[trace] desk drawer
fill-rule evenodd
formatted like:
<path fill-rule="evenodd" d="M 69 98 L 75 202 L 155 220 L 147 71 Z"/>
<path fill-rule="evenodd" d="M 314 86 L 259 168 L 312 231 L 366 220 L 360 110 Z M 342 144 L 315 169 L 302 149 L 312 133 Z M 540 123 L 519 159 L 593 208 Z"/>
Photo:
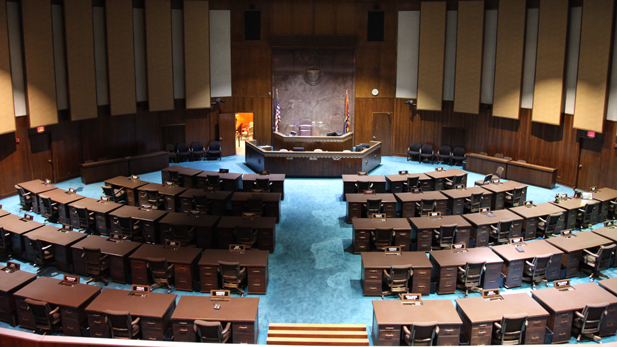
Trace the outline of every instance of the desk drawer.
<path fill-rule="evenodd" d="M 442 346 L 459 346 L 460 341 L 459 340 L 459 336 L 442 336 L 441 331 L 437 337 L 437 344 L 435 345 Z"/>
<path fill-rule="evenodd" d="M 457 274 L 457 268 L 452 266 L 447 266 L 449 267 L 440 267 L 439 272 L 440 279 L 441 278 L 443 279 L 448 278 L 456 278 Z"/>
<path fill-rule="evenodd" d="M 200 284 L 200 291 L 206 293 L 211 292 L 209 291 L 213 290 L 219 289 L 218 283 L 208 282 L 203 282 L 203 280 Z"/>
<path fill-rule="evenodd" d="M 418 277 L 417 279 L 414 274 L 414 276 L 412 281 L 411 292 L 414 293 L 420 293 L 424 295 L 429 295 L 430 293 L 430 277 L 428 278 Z"/>
<path fill-rule="evenodd" d="M 369 251 L 370 249 L 370 245 L 368 240 L 361 241 L 357 240 L 356 240 L 354 244 L 354 252 L 356 253 Z"/>
<path fill-rule="evenodd" d="M 365 240 L 370 240 L 371 233 L 369 231 L 363 230 L 359 230 L 361 231 L 355 231 L 355 237 L 356 241 L 360 240 L 364 241 Z"/>
<path fill-rule="evenodd" d="M 381 282 L 381 281 L 383 277 L 383 273 L 381 269 L 371 269 L 369 270 L 365 270 L 365 275 L 364 277 L 366 281 L 377 281 Z"/>
<path fill-rule="evenodd" d="M 399 345 L 401 338 L 401 326 L 397 325 L 385 325 L 379 327 L 378 337 L 378 341 L 377 345 Z"/>
<path fill-rule="evenodd" d="M 236 323 L 232 323 L 232 331 L 234 335 L 239 334 L 247 334 L 245 333 L 253 334 L 255 330 L 254 322 L 234 322 Z"/>
<path fill-rule="evenodd" d="M 77 320 L 72 319 L 68 319 L 66 320 L 62 319 L 62 324 L 63 334 L 69 336 L 80 336 L 82 335 L 81 330 L 81 325 L 79 321 Z"/>
<path fill-rule="evenodd" d="M 179 342 L 196 342 L 196 334 L 193 327 L 193 322 L 189 321 L 180 321 L 178 322 L 174 322 L 173 327 L 174 337 L 174 341 Z"/>
<path fill-rule="evenodd" d="M 452 278 L 446 279 L 441 278 L 439 281 L 438 288 L 439 293 L 442 294 L 450 293 L 454 293 L 456 289 L 456 278 Z"/>
<path fill-rule="evenodd" d="M 460 332 L 460 326 L 458 325 L 441 325 L 440 323 L 439 328 L 439 337 L 448 337 L 452 336 L 453 337 L 459 338 Z"/>
<path fill-rule="evenodd" d="M 80 319 L 79 310 L 74 308 L 69 307 L 65 307 L 61 309 L 61 317 L 63 322 L 66 320 L 70 319 L 79 321 Z"/>
<path fill-rule="evenodd" d="M 381 280 L 379 281 L 364 281 L 364 283 L 363 292 L 364 296 L 381 296 L 382 292 L 382 284 Z"/>
<path fill-rule="evenodd" d="M 101 326 L 94 326 L 90 325 L 89 328 L 89 333 L 90 337 L 97 338 L 111 338 L 110 334 L 109 329 L 107 325 Z"/>
<path fill-rule="evenodd" d="M 266 268 L 264 267 L 250 267 L 249 269 L 248 267 L 249 276 L 262 277 L 266 278 L 265 277 L 266 273 Z"/>
<path fill-rule="evenodd" d="M 429 239 L 427 240 L 418 240 L 417 245 L 417 251 L 425 251 L 427 252 L 431 250 L 431 240 Z"/>

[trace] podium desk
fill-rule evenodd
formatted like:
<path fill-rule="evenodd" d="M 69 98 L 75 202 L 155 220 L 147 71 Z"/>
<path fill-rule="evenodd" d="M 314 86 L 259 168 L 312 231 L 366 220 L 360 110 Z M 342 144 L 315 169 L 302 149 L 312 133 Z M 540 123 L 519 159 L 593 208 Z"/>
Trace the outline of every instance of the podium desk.
<path fill-rule="evenodd" d="M 191 240 L 190 244 L 197 244 L 197 248 L 213 248 L 212 240 L 216 224 L 220 218 L 220 216 L 216 216 L 177 212 L 168 212 L 159 222 L 161 234 L 160 239 L 162 244 L 166 240 L 174 240 L 173 233 L 174 226 L 185 226 L 190 229 L 190 227 L 194 229 L 195 240 Z"/>
<path fill-rule="evenodd" d="M 208 187 L 207 178 L 208 175 L 218 175 L 222 181 L 220 190 L 227 191 L 235 192 L 240 190 L 240 186 L 242 174 L 238 173 L 221 173 L 214 171 L 204 171 L 196 176 L 197 182 L 197 188 L 201 189 L 205 189 Z"/>
<path fill-rule="evenodd" d="M 598 222 L 603 222 L 609 219 L 615 219 L 615 208 L 613 204 L 617 201 L 617 190 L 612 189 L 610 188 L 604 187 L 593 192 L 593 199 L 599 201 L 601 204 L 599 209 Z"/>
<path fill-rule="evenodd" d="M 11 326 L 15 326 L 17 324 L 16 311 L 16 305 L 14 295 L 14 293 L 35 280 L 38 276 L 36 274 L 24 271 L 15 270 L 12 272 L 0 271 L 0 320 L 10 324 Z"/>
<path fill-rule="evenodd" d="M 115 177 L 104 181 L 105 185 L 111 186 L 114 189 L 122 189 L 126 192 L 126 197 L 127 205 L 132 206 L 138 206 L 139 200 L 137 192 L 137 188 L 149 184 L 149 182 L 138 180 L 140 179 L 133 179 L 130 177 L 120 176 Z"/>
<path fill-rule="evenodd" d="M 230 262 L 238 262 L 241 267 L 246 267 L 248 290 L 248 294 L 266 294 L 269 277 L 269 273 L 268 260 L 269 252 L 264 250 L 256 250 L 252 249 L 242 253 L 231 253 L 229 250 L 215 249 L 204 251 L 198 263 L 200 278 L 201 292 L 210 292 L 210 290 L 220 289 L 219 274 L 218 269 L 219 261 Z"/>
<path fill-rule="evenodd" d="M 456 300 L 457 309 L 463 321 L 463 333 L 467 338 L 471 345 L 491 345 L 492 341 L 494 322 L 501 322 L 503 315 L 523 314 L 527 314 L 527 324 L 524 336 L 524 344 L 543 344 L 545 340 L 545 330 L 550 313 L 546 310 L 526 293 L 502 295 L 500 299 L 490 300 L 481 297 L 465 298 Z"/>
<path fill-rule="evenodd" d="M 139 208 L 134 206 L 124 206 L 111 212 L 110 216 L 112 224 L 112 232 L 123 234 L 120 225 L 119 218 L 130 217 L 132 222 L 131 227 L 139 221 L 144 242 L 149 243 L 155 243 L 159 242 L 158 238 L 159 234 L 159 221 L 168 212 L 161 210 L 156 210 Z"/>
<path fill-rule="evenodd" d="M 394 239 L 394 246 L 401 246 L 402 251 L 410 251 L 410 238 L 411 228 L 407 219 L 405 218 L 389 218 L 385 220 L 372 219 L 368 218 L 354 218 L 352 221 L 352 243 L 355 255 L 364 252 L 371 251 L 371 233 L 377 229 L 393 229 L 395 234 Z"/>
<path fill-rule="evenodd" d="M 486 268 L 483 275 L 482 284 L 482 289 L 495 289 L 500 287 L 500 280 L 503 261 L 500 257 L 489 249 L 483 247 L 481 248 L 471 248 L 464 251 L 444 250 L 429 252 L 430 260 L 433 266 L 432 277 L 437 278 L 437 287 L 436 289 L 438 294 L 451 294 L 455 293 L 457 281 L 458 266 L 463 267 L 469 262 L 486 262 Z"/>
<path fill-rule="evenodd" d="M 94 236 L 89 236 L 71 246 L 72 255 L 75 274 L 88 277 L 86 258 L 84 248 L 89 248 L 100 249 L 103 254 L 109 256 L 110 277 L 113 282 L 122 283 L 131 283 L 130 272 L 130 266 L 128 256 L 139 247 L 141 243 L 124 240 L 114 240 L 106 237 Z"/>
<path fill-rule="evenodd" d="M 401 252 L 400 255 L 390 255 L 383 252 L 361 252 L 362 264 L 362 276 L 361 280 L 364 296 L 382 296 L 383 274 L 384 270 L 389 270 L 391 266 L 400 265 L 411 265 L 413 273 L 409 287 L 411 293 L 419 293 L 426 296 L 430 294 L 430 286 L 432 265 L 425 252 Z"/>
<path fill-rule="evenodd" d="M 353 193 L 357 193 L 356 187 L 356 183 L 361 182 L 367 182 L 372 183 L 373 186 L 369 189 L 375 191 L 375 193 L 386 193 L 386 178 L 382 175 L 366 175 L 362 176 L 355 174 L 342 174 L 343 186 L 343 200 L 347 199 L 346 198 L 346 194 Z"/>
<path fill-rule="evenodd" d="M 32 211 L 36 213 L 41 213 L 39 205 L 39 200 L 38 195 L 58 188 L 50 184 L 45 184 L 45 182 L 39 179 L 34 180 L 20 183 L 16 184 L 27 192 L 31 193 L 32 197 Z"/>
<path fill-rule="evenodd" d="M 168 248 L 164 245 L 142 244 L 138 249 L 129 256 L 131 266 L 132 280 L 132 284 L 146 285 L 150 285 L 149 274 L 147 263 L 147 258 L 165 258 L 170 265 L 174 265 L 174 272 L 173 281 L 175 286 L 175 290 L 189 291 L 193 291 L 193 281 L 196 268 L 196 263 L 202 249 L 193 247 L 184 247 Z"/>
<path fill-rule="evenodd" d="M 179 342 L 195 342 L 197 338 L 193 325 L 195 320 L 231 322 L 231 336 L 229 342 L 237 344 L 241 343 L 252 344 L 256 344 L 259 334 L 259 327 L 258 312 L 259 298 L 234 297 L 230 297 L 228 301 L 211 301 L 211 297 L 201 296 L 182 296 L 179 301 L 175 310 L 171 317 L 174 335 L 174 341 Z M 214 309 L 214 304 L 221 305 L 219 310 Z"/>
<path fill-rule="evenodd" d="M 518 287 L 522 285 L 522 278 L 524 273 L 525 261 L 533 261 L 534 257 L 550 254 L 554 255 L 550 259 L 547 269 L 546 276 L 547 281 L 554 281 L 561 278 L 561 260 L 564 252 L 544 240 L 534 241 L 518 244 L 525 251 L 521 252 L 515 249 L 517 245 L 511 244 L 500 245 L 492 247 L 493 252 L 497 253 L 504 261 L 502 272 L 506 277 L 503 285 L 508 288 Z"/>
<path fill-rule="evenodd" d="M 238 227 L 250 227 L 257 231 L 257 241 L 253 248 L 256 248 L 260 250 L 266 250 L 270 253 L 274 252 L 276 238 L 275 235 L 276 219 L 273 217 L 254 217 L 248 218 L 236 216 L 222 216 L 217 226 L 218 248 L 221 249 L 229 249 L 229 245 L 237 243 L 235 240 L 233 230 Z"/>
<path fill-rule="evenodd" d="M 401 217 L 406 218 L 411 218 L 416 217 L 418 213 L 416 203 L 420 203 L 421 199 L 435 199 L 435 211 L 440 212 L 444 217 L 447 213 L 447 197 L 439 191 L 424 191 L 421 193 L 413 193 L 409 192 L 397 193 L 395 195 L 396 199 L 400 205 Z"/>
<path fill-rule="evenodd" d="M 432 183 L 432 178 L 423 173 L 409 173 L 403 175 L 399 174 L 385 175 L 386 183 L 386 191 L 393 193 L 401 193 L 405 191 L 405 185 L 409 177 L 419 177 L 419 185 L 424 191 L 428 191 L 432 190 L 431 181 Z"/>
<path fill-rule="evenodd" d="M 56 268 L 60 271 L 71 273 L 73 273 L 73 267 L 72 254 L 70 248 L 72 245 L 88 236 L 87 234 L 73 231 L 66 231 L 52 225 L 45 225 L 42 227 L 28 232 L 25 236 L 28 240 L 25 245 L 25 259 L 30 262 L 35 262 L 35 254 L 31 241 L 39 239 L 45 244 L 51 244 L 53 247 L 53 251 Z"/>
<path fill-rule="evenodd" d="M 397 218 L 397 200 L 393 194 L 389 193 L 370 194 L 358 193 L 350 193 L 346 195 L 346 203 L 347 207 L 346 216 L 346 222 L 350 224 L 353 218 L 371 218 L 371 216 L 365 213 L 363 205 L 366 204 L 368 199 L 377 199 L 381 200 L 381 205 L 382 213 L 386 215 L 387 218 Z"/>
<path fill-rule="evenodd" d="M 525 240 L 535 239 L 538 235 L 539 217 L 546 221 L 549 214 L 560 213 L 562 214 L 558 221 L 555 232 L 558 235 L 561 231 L 565 229 L 565 215 L 564 210 L 548 202 L 526 206 L 521 206 L 510 208 L 508 209 L 523 218 L 523 232 Z"/>
<path fill-rule="evenodd" d="M 263 179 L 268 178 L 271 184 L 270 188 L 270 192 L 281 193 L 281 200 L 284 200 L 284 186 L 285 174 L 271 174 L 267 175 L 251 174 L 244 174 L 242 177 L 243 192 L 252 192 L 254 184 L 258 178 Z"/>
<path fill-rule="evenodd" d="M 64 225 L 71 225 L 71 221 L 68 204 L 72 203 L 79 200 L 83 199 L 86 197 L 76 194 L 72 194 L 65 190 L 59 189 L 55 189 L 38 195 L 40 200 L 43 197 L 49 197 L 52 202 L 56 203 L 58 214 L 58 222 Z M 43 205 L 42 200 L 39 202 L 41 207 Z"/>
<path fill-rule="evenodd" d="M 69 204 L 69 212 L 71 220 L 71 225 L 75 228 L 79 229 L 80 227 L 79 219 L 75 208 L 86 208 L 88 212 L 93 212 L 95 221 L 95 229 L 89 231 L 96 235 L 109 235 L 111 228 L 109 213 L 123 206 L 122 204 L 109 201 L 101 201 L 90 198 L 85 198 Z"/>
<path fill-rule="evenodd" d="M 564 252 L 561 263 L 562 267 L 566 269 L 566 278 L 574 277 L 578 274 L 580 261 L 582 260 L 583 254 L 583 250 L 598 247 L 609 244 L 614 243 L 614 241 L 599 235 L 591 231 L 584 231 L 565 236 L 560 236 L 547 239 L 546 241 Z"/>
<path fill-rule="evenodd" d="M 482 199 L 480 203 L 480 207 L 491 207 L 492 193 L 480 187 L 467 187 L 463 190 L 457 189 L 444 190 L 440 192 L 447 197 L 447 208 L 451 213 L 453 215 L 461 215 L 465 213 L 465 199 L 471 198 L 471 194 L 482 193 Z M 442 215 L 446 215 L 443 212 Z"/>
<path fill-rule="evenodd" d="M 0 227 L 4 228 L 5 232 L 9 232 L 11 234 L 12 252 L 13 257 L 24 259 L 25 245 L 24 234 L 43 226 L 44 224 L 31 220 L 28 220 L 22 217 L 11 214 L 0 218 Z"/>
<path fill-rule="evenodd" d="M 461 170 L 453 168 L 454 169 L 449 169 L 441 171 L 434 171 L 424 173 L 428 176 L 432 178 L 431 185 L 433 189 L 437 191 L 446 189 L 446 184 L 447 180 L 452 180 L 456 176 L 461 175 L 465 176 L 460 184 L 467 186 L 467 173 Z"/>
<path fill-rule="evenodd" d="M 62 330 L 64 335 L 73 336 L 82 336 L 81 328 L 86 321 L 85 307 L 101 292 L 101 287 L 86 285 L 88 284 L 74 283 L 67 285 L 63 284 L 61 280 L 47 277 L 40 277 L 35 280 L 18 291 L 14 295 L 17 309 L 18 323 L 20 327 L 31 330 L 35 330 L 35 323 L 34 318 L 25 299 L 31 299 L 49 303 L 52 309 L 58 306 L 60 307 Z"/>
<path fill-rule="evenodd" d="M 491 209 L 494 210 L 505 209 L 505 199 L 506 193 L 512 193 L 515 188 L 524 187 L 521 197 L 521 205 L 526 199 L 527 185 L 514 181 L 508 181 L 495 184 L 492 183 L 481 187 L 493 193 L 492 198 L 491 205 Z"/>
<path fill-rule="evenodd" d="M 231 209 L 230 204 L 230 200 L 233 193 L 229 191 L 211 191 L 200 189 L 188 189 L 179 195 L 180 201 L 180 212 L 189 212 L 197 209 L 194 203 L 194 198 L 205 196 L 210 206 L 208 214 L 221 216 L 225 214 L 227 210 Z"/>
<path fill-rule="evenodd" d="M 460 331 L 463 323 L 451 301 L 449 300 L 423 300 L 421 305 L 410 305 L 398 300 L 372 301 L 373 307 L 373 326 L 372 328 L 374 345 L 387 346 L 398 346 L 405 345 L 403 339 L 402 326 L 408 326 L 414 324 L 436 321 L 439 327 L 439 332 L 435 337 L 437 346 L 458 346 Z"/>
<path fill-rule="evenodd" d="M 269 217 L 275 217 L 277 224 L 280 220 L 280 209 L 281 193 L 277 193 L 273 192 L 269 193 L 263 193 L 255 194 L 251 192 L 234 192 L 231 198 L 231 210 L 233 216 L 242 216 L 242 212 L 247 212 L 245 206 L 248 200 L 253 196 L 262 198 L 263 206 L 263 215 Z"/>
<path fill-rule="evenodd" d="M 554 202 L 550 202 L 550 203 L 563 209 L 566 215 L 565 220 L 565 229 L 572 229 L 576 228 L 578 211 L 579 209 L 584 208 L 588 204 L 593 204 L 593 207 L 590 218 L 590 224 L 595 224 L 599 222 L 598 218 L 601 204 L 598 200 L 587 200 L 579 198 L 573 198 L 571 197 L 566 200 L 561 201 L 558 203 Z"/>
<path fill-rule="evenodd" d="M 515 237 L 523 237 L 522 230 L 523 218 L 520 216 L 508 210 L 496 210 L 487 214 L 483 213 L 474 213 L 464 214 L 463 217 L 471 224 L 470 237 L 475 240 L 474 247 L 479 247 L 488 246 L 490 239 L 491 226 L 497 227 L 500 221 L 512 221 L 510 236 Z"/>
<path fill-rule="evenodd" d="M 571 290 L 560 291 L 554 288 L 549 288 L 532 291 L 532 297 L 542 305 L 549 313 L 548 327 L 553 331 L 553 343 L 566 343 L 570 341 L 573 319 L 575 311 L 582 311 L 587 304 L 601 303 L 606 302 L 610 304 L 606 313 L 598 335 L 603 336 L 607 336 L 614 335 L 617 330 L 617 297 L 608 291 L 599 286 L 596 283 L 590 282 L 571 286 Z"/>
<path fill-rule="evenodd" d="M 87 315 L 90 337 L 111 338 L 110 331 L 106 318 L 106 310 L 119 311 L 128 311 L 133 319 L 140 318 L 139 325 L 143 340 L 157 340 L 162 341 L 168 329 L 171 328 L 171 316 L 176 306 L 176 299 L 177 295 L 149 292 L 149 293 L 132 292 L 125 290 L 107 288 L 86 307 L 85 311 Z"/>
<path fill-rule="evenodd" d="M 422 217 L 408 218 L 413 231 L 411 237 L 412 241 L 416 239 L 417 245 L 416 250 L 429 252 L 432 248 L 432 243 L 434 234 L 434 230 L 439 230 L 442 225 L 446 225 L 457 224 L 457 229 L 454 243 L 463 243 L 469 248 L 469 241 L 471 224 L 461 216 L 457 215 L 443 216 L 439 217 Z"/>
<path fill-rule="evenodd" d="M 178 176 L 178 186 L 186 188 L 192 188 L 196 187 L 197 183 L 197 175 L 203 172 L 203 170 L 173 165 L 175 166 L 170 166 L 161 170 L 161 174 L 162 182 L 171 181 L 171 172 L 177 172 Z"/>

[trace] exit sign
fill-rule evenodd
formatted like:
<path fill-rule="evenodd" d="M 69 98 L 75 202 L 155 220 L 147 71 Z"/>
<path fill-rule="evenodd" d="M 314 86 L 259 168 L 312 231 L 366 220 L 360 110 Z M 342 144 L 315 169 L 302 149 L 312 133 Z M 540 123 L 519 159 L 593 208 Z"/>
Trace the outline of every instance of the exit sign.
<path fill-rule="evenodd" d="M 40 126 L 36 128 L 37 133 L 41 133 L 45 131 L 45 127 L 44 126 Z"/>
<path fill-rule="evenodd" d="M 590 138 L 594 138 L 595 136 L 595 132 L 593 131 L 588 131 L 587 136 Z"/>

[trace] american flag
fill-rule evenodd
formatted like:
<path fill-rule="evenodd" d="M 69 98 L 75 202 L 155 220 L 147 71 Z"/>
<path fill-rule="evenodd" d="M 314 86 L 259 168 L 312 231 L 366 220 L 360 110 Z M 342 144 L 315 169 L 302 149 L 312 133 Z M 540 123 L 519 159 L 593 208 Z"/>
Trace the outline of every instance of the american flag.
<path fill-rule="evenodd" d="M 277 102 L 275 114 L 275 132 L 278 132 L 279 130 L 279 124 L 281 120 L 281 115 L 280 106 L 278 100 L 277 101 Z"/>
<path fill-rule="evenodd" d="M 344 132 L 344 134 L 348 133 L 350 130 L 349 108 L 349 105 L 348 92 L 346 91 L 345 110 Z"/>

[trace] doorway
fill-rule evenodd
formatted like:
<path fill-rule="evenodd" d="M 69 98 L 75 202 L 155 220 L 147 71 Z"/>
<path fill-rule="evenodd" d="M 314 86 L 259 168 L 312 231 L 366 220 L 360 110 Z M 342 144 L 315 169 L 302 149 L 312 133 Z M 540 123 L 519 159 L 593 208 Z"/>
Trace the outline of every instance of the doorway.
<path fill-rule="evenodd" d="M 392 149 L 392 138 L 391 119 L 392 113 L 377 112 L 373 114 L 372 140 L 381 142 L 381 156 L 387 156 L 391 155 Z"/>
<path fill-rule="evenodd" d="M 235 114 L 235 119 L 236 153 L 238 155 L 244 155 L 245 151 L 245 141 L 253 140 L 254 128 L 254 116 L 252 112 L 239 112 Z"/>
<path fill-rule="evenodd" d="M 579 137 L 580 147 L 578 166 L 578 172 L 575 189 L 576 188 L 586 191 L 591 187 L 596 186 L 601 187 L 605 184 L 604 180 L 605 172 L 601 169 L 602 165 L 602 147 L 604 140 L 602 134 L 596 134 L 596 138 Z"/>
<path fill-rule="evenodd" d="M 32 177 L 34 178 L 49 179 L 53 182 L 55 182 L 51 144 L 51 134 L 47 132 L 37 133 L 29 135 L 30 151 L 30 158 Z"/>

